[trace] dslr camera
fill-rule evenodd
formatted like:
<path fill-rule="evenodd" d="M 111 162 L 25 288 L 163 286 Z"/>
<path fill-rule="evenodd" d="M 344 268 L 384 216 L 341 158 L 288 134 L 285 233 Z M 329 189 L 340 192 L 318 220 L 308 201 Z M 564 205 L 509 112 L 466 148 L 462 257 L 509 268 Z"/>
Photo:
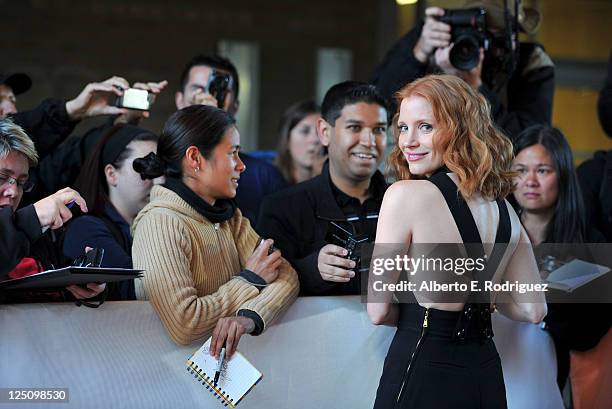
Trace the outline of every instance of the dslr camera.
<path fill-rule="evenodd" d="M 437 17 L 438 21 L 445 23 L 451 26 L 451 42 L 454 43 L 449 55 L 450 62 L 456 68 L 467 72 L 479 64 L 479 48 L 483 48 L 488 51 L 490 41 L 486 26 L 486 10 L 483 8 L 471 8 L 469 9 L 445 9 L 445 15 Z"/>
<path fill-rule="evenodd" d="M 230 74 L 214 70 L 210 74 L 208 80 L 207 89 L 210 94 L 217 100 L 217 104 L 218 108 L 223 109 L 224 105 L 225 98 L 230 89 L 233 84 L 232 78 Z"/>

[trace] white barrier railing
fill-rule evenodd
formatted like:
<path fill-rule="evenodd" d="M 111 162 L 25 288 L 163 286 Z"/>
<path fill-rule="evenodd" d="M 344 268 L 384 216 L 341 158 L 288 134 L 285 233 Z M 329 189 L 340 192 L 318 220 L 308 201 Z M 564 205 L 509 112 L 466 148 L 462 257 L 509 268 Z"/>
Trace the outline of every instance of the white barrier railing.
<path fill-rule="evenodd" d="M 17 405 L 0 403 L 0 407 L 33 408 L 219 408 L 223 407 L 203 388 L 188 376 L 184 363 L 199 344 L 183 347 L 175 345 L 167 335 L 160 320 L 147 302 L 108 302 L 98 309 L 78 308 L 71 304 L 44 304 L 0 305 L 0 388 L 69 388 L 69 403 L 48 404 L 24 403 Z M 372 326 L 358 297 L 312 297 L 298 299 L 282 317 L 260 337 L 244 336 L 238 348 L 264 375 L 263 379 L 239 406 L 244 409 L 263 408 L 279 409 L 334 408 L 360 409 L 372 407 L 384 358 L 393 335 L 393 328 Z M 510 409 L 562 409 L 561 399 L 555 382 L 556 370 L 554 348 L 548 335 L 534 325 L 514 322 L 495 314 L 494 321 L 495 340 L 501 355 Z"/>

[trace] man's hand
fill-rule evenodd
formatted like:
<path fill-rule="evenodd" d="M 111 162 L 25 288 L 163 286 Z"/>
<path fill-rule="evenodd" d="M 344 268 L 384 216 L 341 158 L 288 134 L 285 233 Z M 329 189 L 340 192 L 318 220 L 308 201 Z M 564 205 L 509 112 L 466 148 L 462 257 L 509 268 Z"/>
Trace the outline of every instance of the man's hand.
<path fill-rule="evenodd" d="M 72 217 L 72 213 L 67 206 L 72 202 L 77 204 L 84 213 L 88 211 L 86 203 L 79 193 L 70 188 L 64 188 L 54 194 L 40 200 L 33 205 L 39 220 L 39 222 L 44 232 L 47 228 L 56 229 L 60 227 Z"/>
<path fill-rule="evenodd" d="M 453 45 L 452 46 L 437 49 L 435 52 L 435 62 L 444 73 L 457 76 L 461 78 L 473 88 L 477 90 L 482 84 L 481 75 L 484 56 L 484 51 L 481 47 L 479 57 L 479 62 L 475 67 L 468 71 L 460 70 L 456 68 L 451 64 L 449 56 Z"/>
<path fill-rule="evenodd" d="M 278 269 L 282 263 L 281 252 L 278 250 L 274 251 L 272 254 L 268 255 L 268 251 L 273 242 L 270 238 L 262 241 L 247 261 L 245 268 L 257 274 L 269 284 L 275 281 L 279 273 Z"/>
<path fill-rule="evenodd" d="M 91 83 L 86 86 L 77 97 L 71 100 L 66 103 L 66 110 L 71 120 L 75 121 L 87 117 L 92 117 L 102 115 L 107 115 L 124 114 L 128 110 L 110 105 L 109 104 L 109 99 L 122 95 L 124 89 L 129 88 L 129 83 L 123 78 L 115 76 L 100 83 Z"/>
<path fill-rule="evenodd" d="M 255 325 L 254 321 L 250 318 L 239 316 L 220 318 L 213 332 L 210 349 L 210 354 L 218 359 L 222 347 L 225 345 L 226 349 L 226 358 L 229 359 L 236 350 L 237 346 L 242 335 L 253 332 Z"/>
<path fill-rule="evenodd" d="M 355 276 L 355 272 L 349 269 L 355 268 L 355 262 L 344 257 L 348 254 L 347 250 L 339 246 L 331 244 L 326 244 L 320 251 L 318 257 L 318 269 L 323 280 L 335 282 L 347 282 Z"/>
<path fill-rule="evenodd" d="M 201 89 L 198 89 L 193 95 L 192 102 L 191 100 L 191 105 L 206 105 L 216 107 L 218 107 L 218 102 L 216 98 L 209 93 L 205 92 Z"/>
<path fill-rule="evenodd" d="M 451 26 L 445 23 L 438 21 L 435 17 L 444 15 L 444 9 L 437 7 L 428 7 L 425 11 L 426 19 L 419 39 L 413 50 L 413 53 L 416 59 L 422 63 L 426 63 L 429 57 L 434 51 L 437 48 L 441 48 L 449 46 L 451 38 Z"/>
<path fill-rule="evenodd" d="M 106 284 L 104 283 L 100 284 L 94 283 L 87 283 L 86 288 L 76 285 L 70 285 L 65 288 L 70 291 L 76 299 L 86 299 L 94 297 L 103 292 L 105 288 Z"/>
<path fill-rule="evenodd" d="M 165 80 L 160 82 L 154 82 L 142 83 L 138 82 L 133 84 L 132 88 L 140 89 L 148 91 L 150 95 L 150 106 L 152 106 L 156 99 L 156 96 L 167 86 L 168 82 Z M 125 114 L 120 115 L 115 121 L 114 124 L 126 123 L 134 125 L 138 125 L 141 119 L 150 117 L 150 111 L 128 110 Z"/>

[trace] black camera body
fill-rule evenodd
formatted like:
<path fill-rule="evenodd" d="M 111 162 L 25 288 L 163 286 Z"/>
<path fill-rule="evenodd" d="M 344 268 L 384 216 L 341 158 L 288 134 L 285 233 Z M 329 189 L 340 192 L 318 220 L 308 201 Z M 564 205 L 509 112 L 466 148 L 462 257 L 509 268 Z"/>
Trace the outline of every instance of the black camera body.
<path fill-rule="evenodd" d="M 459 70 L 468 71 L 478 65 L 479 61 L 479 49 L 483 47 L 486 52 L 488 50 L 490 41 L 486 25 L 486 10 L 483 8 L 472 8 L 468 9 L 445 9 L 445 14 L 436 19 L 441 22 L 451 25 L 451 41 L 454 45 L 450 52 L 449 58 L 452 65 Z"/>
<path fill-rule="evenodd" d="M 219 109 L 224 109 L 224 104 L 225 98 L 230 89 L 232 85 L 232 78 L 230 74 L 214 70 L 210 74 L 208 80 L 207 89 L 210 94 L 217 100 L 217 105 Z"/>
<path fill-rule="evenodd" d="M 361 245 L 371 242 L 367 235 L 354 235 L 348 230 L 339 225 L 337 222 L 330 221 L 327 233 L 325 238 L 328 243 L 337 245 L 346 249 L 348 254 L 344 257 L 355 262 L 355 271 L 361 271 Z"/>

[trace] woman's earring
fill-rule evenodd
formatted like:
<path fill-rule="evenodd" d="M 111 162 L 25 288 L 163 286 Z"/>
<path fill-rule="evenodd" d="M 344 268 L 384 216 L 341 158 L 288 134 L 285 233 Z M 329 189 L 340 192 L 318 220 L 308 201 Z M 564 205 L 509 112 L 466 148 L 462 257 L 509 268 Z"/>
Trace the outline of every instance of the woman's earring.
<path fill-rule="evenodd" d="M 198 165 L 197 167 L 194 168 L 195 173 L 198 173 L 200 169 Z"/>

